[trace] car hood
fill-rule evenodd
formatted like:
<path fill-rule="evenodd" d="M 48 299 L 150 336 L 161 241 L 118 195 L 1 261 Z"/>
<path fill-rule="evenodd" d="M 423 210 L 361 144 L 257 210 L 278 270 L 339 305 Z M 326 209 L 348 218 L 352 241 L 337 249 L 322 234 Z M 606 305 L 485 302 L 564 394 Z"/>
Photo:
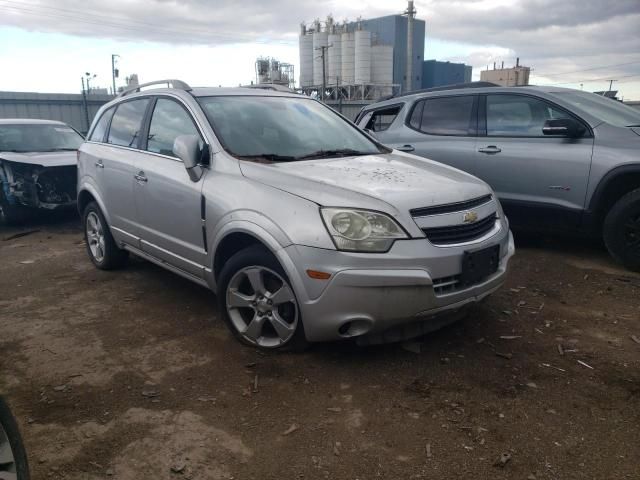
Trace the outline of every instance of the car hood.
<path fill-rule="evenodd" d="M 324 206 L 339 206 L 389 210 L 388 205 L 397 210 L 406 211 L 410 209 L 463 201 L 481 196 L 491 192 L 487 184 L 473 176 L 451 167 L 419 157 L 394 151 L 390 154 L 386 154 L 266 164 L 241 161 L 241 170 L 246 177 L 307 199 Z"/>
<path fill-rule="evenodd" d="M 41 165 L 46 167 L 63 166 L 77 165 L 77 156 L 76 151 L 37 152 L 30 152 L 20 153 L 16 152 L 0 151 L 0 160 L 4 160 L 19 163 L 35 165 Z"/>

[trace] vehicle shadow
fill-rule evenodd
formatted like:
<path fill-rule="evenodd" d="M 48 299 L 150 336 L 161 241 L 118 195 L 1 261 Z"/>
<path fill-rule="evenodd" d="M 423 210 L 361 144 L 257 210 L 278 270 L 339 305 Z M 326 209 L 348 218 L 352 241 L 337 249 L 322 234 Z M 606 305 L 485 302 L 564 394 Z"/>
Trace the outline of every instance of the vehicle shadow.
<path fill-rule="evenodd" d="M 65 210 L 61 211 L 36 211 L 27 219 L 18 225 L 7 225 L 0 220 L 0 240 L 5 240 L 12 237 L 36 231 L 43 231 L 63 233 L 64 232 L 80 232 L 80 219 L 76 210 Z"/>

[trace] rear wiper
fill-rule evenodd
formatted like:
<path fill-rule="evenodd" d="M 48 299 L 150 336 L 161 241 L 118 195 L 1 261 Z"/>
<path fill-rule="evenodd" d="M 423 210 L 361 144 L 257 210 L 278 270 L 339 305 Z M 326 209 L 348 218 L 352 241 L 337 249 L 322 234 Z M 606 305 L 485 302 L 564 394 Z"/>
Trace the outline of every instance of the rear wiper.
<path fill-rule="evenodd" d="M 40 152 L 47 152 L 64 151 L 75 151 L 78 149 L 74 148 L 52 148 L 54 149 L 43 150 Z"/>
<path fill-rule="evenodd" d="M 640 127 L 640 124 L 630 124 L 632 125 L 628 125 L 625 127 Z"/>
<path fill-rule="evenodd" d="M 266 160 L 271 162 L 290 161 L 295 161 L 296 157 L 291 156 L 287 156 L 269 153 L 263 153 L 265 154 L 245 155 L 236 155 L 236 157 L 245 160 Z"/>
<path fill-rule="evenodd" d="M 374 153 L 369 152 L 365 152 L 352 149 L 334 149 L 332 150 L 319 150 L 315 152 L 302 156 L 296 158 L 299 160 L 303 159 L 320 158 L 325 158 L 339 156 L 355 156 L 370 155 Z"/>

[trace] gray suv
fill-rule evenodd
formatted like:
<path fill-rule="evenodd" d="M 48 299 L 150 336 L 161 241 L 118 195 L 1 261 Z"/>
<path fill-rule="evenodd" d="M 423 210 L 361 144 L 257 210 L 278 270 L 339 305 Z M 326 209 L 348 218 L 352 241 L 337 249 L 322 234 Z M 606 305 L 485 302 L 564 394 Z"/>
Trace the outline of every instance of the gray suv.
<path fill-rule="evenodd" d="M 424 92 L 393 98 L 367 107 L 359 115 L 357 123 L 385 145 L 453 166 L 483 179 L 495 190 L 514 228 L 575 232 L 602 236 L 611 255 L 630 269 L 640 270 L 640 112 L 619 102 L 590 93 L 569 89 L 546 87 L 520 87 L 510 88 L 492 86 L 477 88 L 462 88 Z"/>
<path fill-rule="evenodd" d="M 191 88 L 181 81 L 164 81 L 173 87 L 127 91 L 100 109 L 78 156 L 78 205 L 82 214 L 88 255 L 99 269 L 120 267 L 131 252 L 218 293 L 221 314 L 235 336 L 243 342 L 261 348 L 300 347 L 309 342 L 357 337 L 363 344 L 397 340 L 428 332 L 459 316 L 452 314 L 494 292 L 503 282 L 514 248 L 506 217 L 488 185 L 465 172 L 384 147 L 321 102 L 295 94 L 244 88 Z"/>

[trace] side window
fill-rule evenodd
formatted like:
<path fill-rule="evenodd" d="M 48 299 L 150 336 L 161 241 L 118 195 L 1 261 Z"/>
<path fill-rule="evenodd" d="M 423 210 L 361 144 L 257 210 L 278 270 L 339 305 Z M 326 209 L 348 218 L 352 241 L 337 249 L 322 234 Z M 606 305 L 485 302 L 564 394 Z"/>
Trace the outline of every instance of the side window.
<path fill-rule="evenodd" d="M 149 100 L 147 97 L 146 99 L 135 100 L 124 102 L 118 105 L 114 114 L 109 131 L 107 143 L 116 145 L 137 148 L 139 137 L 141 131 L 144 116 Z"/>
<path fill-rule="evenodd" d="M 92 132 L 89 141 L 103 142 L 110 120 L 115 110 L 114 106 L 103 113 Z"/>
<path fill-rule="evenodd" d="M 409 122 L 410 127 L 414 129 L 420 130 L 425 100 L 417 102 L 412 112 Z"/>
<path fill-rule="evenodd" d="M 463 136 L 475 134 L 475 120 L 472 115 L 473 111 L 474 96 L 467 95 L 463 96 L 442 97 L 427 99 L 425 100 L 422 112 L 421 124 L 419 129 L 425 133 L 436 135 L 458 135 Z"/>
<path fill-rule="evenodd" d="M 373 112 L 373 114 L 365 127 L 367 129 L 376 132 L 387 130 L 396 118 L 404 105 L 397 105 L 384 109 L 378 110 Z"/>
<path fill-rule="evenodd" d="M 156 103 L 151 119 L 148 137 L 147 148 L 148 151 L 174 157 L 173 148 L 174 142 L 177 137 L 181 135 L 200 135 L 190 116 L 187 112 L 180 104 L 175 101 L 163 98 L 159 98 Z"/>
<path fill-rule="evenodd" d="M 546 120 L 555 119 L 570 118 L 570 116 L 562 110 L 556 108 L 544 101 L 536 98 L 520 95 L 488 95 L 486 102 L 487 136 L 514 136 L 543 137 L 542 129 Z"/>

